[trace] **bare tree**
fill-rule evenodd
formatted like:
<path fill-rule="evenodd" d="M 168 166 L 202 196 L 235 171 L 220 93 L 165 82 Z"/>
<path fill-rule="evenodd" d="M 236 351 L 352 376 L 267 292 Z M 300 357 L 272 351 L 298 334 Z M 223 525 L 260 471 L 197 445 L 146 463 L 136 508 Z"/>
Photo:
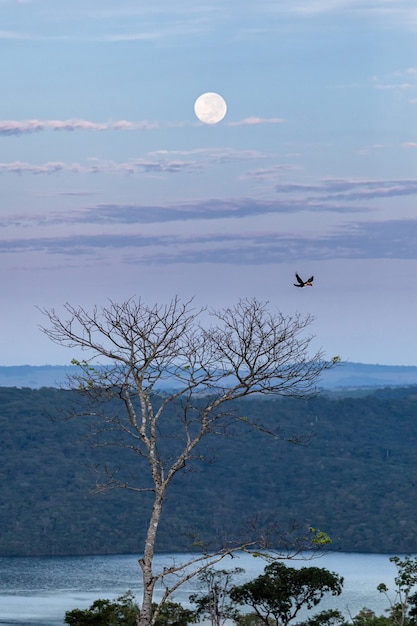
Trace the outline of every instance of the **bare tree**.
<path fill-rule="evenodd" d="M 190 601 L 197 606 L 196 613 L 198 617 L 206 617 L 210 620 L 211 626 L 223 626 L 229 620 L 236 620 L 239 615 L 237 608 L 237 604 L 231 600 L 229 593 L 232 587 L 232 581 L 235 576 L 244 573 L 245 569 L 237 567 L 231 570 L 208 568 L 198 577 L 201 584 L 201 592 L 193 594 L 189 596 Z"/>
<path fill-rule="evenodd" d="M 85 360 L 73 362 L 81 367 L 72 381 L 94 403 L 117 398 L 122 410 L 117 412 L 107 411 L 104 403 L 96 415 L 102 443 L 127 447 L 142 465 L 138 483 L 116 472 L 110 474 L 106 487 L 120 487 L 140 493 L 151 492 L 153 500 L 140 564 L 143 578 L 143 597 L 138 625 L 147 626 L 155 622 L 159 611 L 151 611 L 156 583 L 163 584 L 164 591 L 160 607 L 180 585 L 236 550 L 258 550 L 266 545 L 265 537 L 231 543 L 214 552 L 195 556 L 186 564 L 174 564 L 158 572 L 154 571 L 154 550 L 164 499 L 173 478 L 196 456 L 196 449 L 207 434 L 221 434 L 232 420 L 240 419 L 262 430 L 263 426 L 248 418 L 233 413 L 233 400 L 256 394 L 274 394 L 284 396 L 305 397 L 313 392 L 320 374 L 332 364 L 325 362 L 322 353 L 308 354 L 312 336 L 303 336 L 312 321 L 310 316 L 286 317 L 278 311 L 270 312 L 268 305 L 255 299 L 241 300 L 235 306 L 215 311 L 194 308 L 193 300 L 182 302 L 177 296 L 167 304 L 150 306 L 132 299 L 119 304 L 110 301 L 108 306 L 88 312 L 83 308 L 65 304 L 63 317 L 54 310 L 43 310 L 49 324 L 41 329 L 52 341 L 62 345 L 87 351 Z M 175 438 L 163 427 L 167 414 L 176 419 Z M 314 542 L 319 543 L 324 538 L 314 534 Z"/>

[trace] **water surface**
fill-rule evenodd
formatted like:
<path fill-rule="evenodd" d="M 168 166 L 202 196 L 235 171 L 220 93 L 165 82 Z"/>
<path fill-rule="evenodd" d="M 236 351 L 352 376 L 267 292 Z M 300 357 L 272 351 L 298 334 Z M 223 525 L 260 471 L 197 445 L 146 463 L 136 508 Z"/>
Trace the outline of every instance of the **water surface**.
<path fill-rule="evenodd" d="M 22 626 L 62 626 L 65 612 L 77 608 L 87 608 L 98 598 L 114 599 L 130 589 L 140 601 L 141 593 L 140 570 L 136 555 L 57 557 L 24 557 L 0 558 L 0 625 L 18 624 Z M 375 589 L 382 581 L 392 588 L 396 570 L 388 555 L 329 553 L 323 557 L 309 561 L 292 561 L 287 563 L 294 567 L 311 566 L 325 567 L 345 578 L 342 596 L 323 600 L 313 613 L 326 608 L 339 608 L 347 617 L 356 615 L 365 605 L 379 615 L 387 608 L 387 600 Z M 260 559 L 244 554 L 237 558 L 224 560 L 217 566 L 223 569 L 244 568 L 245 572 L 240 579 L 236 579 L 236 584 L 253 578 L 261 574 L 266 563 Z M 197 590 L 195 581 L 190 581 L 176 593 L 174 599 L 186 606 L 190 594 Z M 185 559 L 186 555 L 158 555 L 157 565 L 162 566 Z"/>

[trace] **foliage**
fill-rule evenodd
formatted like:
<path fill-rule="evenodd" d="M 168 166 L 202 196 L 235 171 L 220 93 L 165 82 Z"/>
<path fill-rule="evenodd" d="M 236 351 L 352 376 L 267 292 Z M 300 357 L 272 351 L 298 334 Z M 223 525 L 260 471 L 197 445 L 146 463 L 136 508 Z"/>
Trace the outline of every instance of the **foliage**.
<path fill-rule="evenodd" d="M 319 547 L 323 547 L 331 543 L 331 539 L 328 534 L 320 530 L 310 526 L 309 531 L 312 537 L 311 542 L 313 546 Z"/>
<path fill-rule="evenodd" d="M 93 602 L 90 608 L 82 610 L 76 609 L 66 612 L 64 623 L 70 626 L 136 626 L 138 617 L 140 613 L 139 607 L 135 601 L 132 593 L 130 591 L 118 598 L 113 602 L 107 599 L 99 599 Z M 160 611 L 156 622 L 156 626 L 187 626 L 196 621 L 196 616 L 194 612 L 181 606 L 181 604 L 173 602 L 166 602 Z M 153 610 L 158 607 L 154 603 Z"/>
<path fill-rule="evenodd" d="M 66 612 L 64 622 L 70 626 L 136 626 L 137 622 L 136 619 L 139 613 L 139 606 L 134 602 L 134 598 L 132 592 L 128 592 L 113 602 L 106 599 L 99 599 L 93 602 L 90 608 L 84 610 L 76 609 Z"/>
<path fill-rule="evenodd" d="M 352 626 L 392 626 L 392 623 L 389 617 L 383 616 L 377 616 L 371 609 L 364 607 L 352 620 Z"/>
<path fill-rule="evenodd" d="M 309 618 L 303 622 L 303 626 L 347 626 L 347 622 L 340 611 L 336 609 L 329 609 L 320 612 Z"/>
<path fill-rule="evenodd" d="M 241 605 L 250 606 L 264 623 L 269 625 L 272 619 L 279 625 L 285 626 L 296 617 L 301 608 L 310 609 L 319 604 L 325 594 L 340 595 L 344 579 L 324 568 L 312 567 L 303 567 L 299 569 L 291 568 L 280 562 L 275 562 L 265 567 L 264 573 L 255 579 L 244 584 L 233 588 L 230 593 L 231 599 Z"/>
<path fill-rule="evenodd" d="M 170 601 L 166 601 L 163 606 L 159 608 L 158 616 L 155 622 L 155 626 L 186 626 L 197 621 L 197 617 L 195 611 L 183 607 L 180 603 Z M 153 607 L 153 611 L 156 611 L 157 606 L 154 602 Z"/>
<path fill-rule="evenodd" d="M 231 587 L 232 577 L 245 571 L 238 567 L 231 570 L 208 568 L 200 574 L 199 579 L 205 592 L 200 594 L 192 594 L 189 600 L 197 606 L 196 615 L 200 618 L 208 618 L 213 626 L 222 626 L 226 620 L 236 620 L 238 613 L 235 603 L 231 601 L 229 594 Z"/>
<path fill-rule="evenodd" d="M 417 419 L 417 389 L 411 387 L 393 390 L 385 389 L 361 398 L 334 398 L 321 395 L 308 400 L 261 398 L 243 399 L 230 406 L 235 414 L 254 416 L 271 431 L 278 422 L 283 439 L 305 432 L 315 433 L 307 446 L 291 446 L 268 440 L 268 435 L 241 422 L 233 425 L 227 438 L 207 438 L 207 444 L 199 450 L 205 461 L 195 458 L 187 463 L 187 471 L 174 482 L 166 500 L 166 516 L 161 521 L 157 549 L 165 553 L 189 551 L 198 535 L 203 543 L 218 546 L 217 538 L 232 537 L 235 529 L 244 530 L 244 523 L 257 515 L 276 521 L 283 530 L 293 520 L 306 520 L 306 525 L 325 529 L 332 539 L 331 549 L 350 552 L 417 553 L 417 519 L 414 502 L 410 496 L 417 481 Z M 63 420 L 75 404 L 84 402 L 77 392 L 50 388 L 35 389 L 2 387 L 0 391 L 1 467 L 2 496 L 0 506 L 0 556 L 136 553 L 138 544 L 144 540 L 149 496 L 133 499 L 123 489 L 93 494 L 98 467 L 106 463 L 114 469 L 121 464 L 132 474 L 136 472 L 135 460 L 123 450 L 92 448 L 84 436 L 95 416 L 86 416 L 83 420 Z M 175 438 L 175 420 L 168 414 L 172 428 L 166 435 Z M 131 525 L 132 517 L 136 520 L 134 534 Z"/>
<path fill-rule="evenodd" d="M 232 570 L 222 570 L 206 569 L 199 577 L 203 590 L 207 590 L 207 594 L 194 594 L 190 598 L 197 606 L 197 610 L 185 609 L 181 604 L 167 601 L 160 610 L 155 623 L 159 626 L 187 626 L 207 617 L 216 626 L 228 620 L 232 621 L 238 626 L 284 626 L 293 620 L 302 608 L 310 609 L 319 604 L 324 594 L 340 595 L 344 580 L 336 574 L 323 569 L 313 567 L 294 570 L 277 561 L 265 567 L 263 575 L 240 586 L 230 587 L 232 576 L 244 571 L 239 568 Z M 388 615 L 377 616 L 373 610 L 365 607 L 347 621 L 338 609 L 327 609 L 303 620 L 298 626 L 397 626 L 401 623 L 405 626 L 415 626 L 417 591 L 417 558 L 395 556 L 390 559 L 397 567 L 396 585 L 394 599 L 390 598 L 388 586 L 381 584 L 376 588 L 387 597 L 389 604 Z M 71 626 L 136 626 L 136 618 L 140 611 L 129 591 L 114 602 L 107 600 L 96 600 L 90 608 L 82 611 L 78 609 L 66 613 L 65 623 Z M 236 603 L 246 603 L 256 611 L 240 614 L 236 608 Z M 159 609 L 155 603 L 152 611 Z"/>
<path fill-rule="evenodd" d="M 264 626 L 265 622 L 255 613 L 245 613 L 236 615 L 234 619 L 234 623 L 238 626 Z"/>
<path fill-rule="evenodd" d="M 413 617 L 416 612 L 415 602 L 417 595 L 415 589 L 417 585 L 417 557 L 412 558 L 407 555 L 402 559 L 397 556 L 390 557 L 390 561 L 395 564 L 397 571 L 394 581 L 396 586 L 394 599 L 392 600 L 388 593 L 388 586 L 384 583 L 379 584 L 377 589 L 386 596 L 390 605 L 390 622 L 396 626 L 403 626 L 410 622 L 410 610 Z"/>

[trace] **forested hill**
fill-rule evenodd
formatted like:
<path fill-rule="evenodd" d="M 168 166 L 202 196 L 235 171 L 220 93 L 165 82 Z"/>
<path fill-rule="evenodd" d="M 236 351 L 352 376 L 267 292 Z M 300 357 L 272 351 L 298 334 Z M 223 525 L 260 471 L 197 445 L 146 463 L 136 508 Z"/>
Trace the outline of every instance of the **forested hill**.
<path fill-rule="evenodd" d="M 321 396 L 307 401 L 284 399 L 248 399 L 236 404 L 242 415 L 254 416 L 265 425 L 281 426 L 282 434 L 315 432 L 308 446 L 292 445 L 252 430 L 246 425 L 229 437 L 217 437 L 201 453 L 205 459 L 215 459 L 214 463 L 201 462 L 189 468 L 173 486 L 168 499 L 158 547 L 160 551 L 186 550 L 191 544 L 186 532 L 197 529 L 202 538 L 214 538 L 219 534 L 230 534 L 247 520 L 267 515 L 286 527 L 295 521 L 324 530 L 333 538 L 333 550 L 396 553 L 417 553 L 417 387 L 378 390 L 362 398 Z M 86 425 L 82 420 L 64 420 L 63 415 L 76 392 L 54 389 L 0 388 L 1 456 L 0 555 L 140 553 L 148 516 L 147 499 L 143 495 L 114 490 L 101 495 L 90 494 L 95 480 L 90 468 L 106 458 L 103 449 L 92 449 L 85 439 Z M 143 471 L 136 461 L 119 454 L 111 460 L 133 472 Z"/>
<path fill-rule="evenodd" d="M 340 362 L 338 366 L 323 372 L 318 384 L 319 388 L 327 389 L 358 388 L 367 388 L 387 386 L 417 385 L 417 366 L 408 366 L 354 363 L 350 362 Z M 80 372 L 76 366 L 54 365 L 31 366 L 27 365 L 17 366 L 0 366 L 0 387 L 27 387 L 31 388 L 52 387 L 61 387 L 66 385 L 68 376 Z M 165 383 L 169 387 L 169 380 Z"/>

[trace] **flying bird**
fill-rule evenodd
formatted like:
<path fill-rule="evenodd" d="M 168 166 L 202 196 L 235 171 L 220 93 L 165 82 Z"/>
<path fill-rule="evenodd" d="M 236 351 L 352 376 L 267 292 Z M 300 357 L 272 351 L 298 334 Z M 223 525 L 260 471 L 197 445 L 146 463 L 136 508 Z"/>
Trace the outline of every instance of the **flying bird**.
<path fill-rule="evenodd" d="M 302 288 L 303 287 L 308 286 L 312 286 L 312 283 L 314 279 L 314 276 L 311 276 L 307 281 L 303 281 L 300 276 L 296 273 L 295 275 L 298 282 L 298 284 L 295 284 L 294 282 L 294 286 Z"/>

